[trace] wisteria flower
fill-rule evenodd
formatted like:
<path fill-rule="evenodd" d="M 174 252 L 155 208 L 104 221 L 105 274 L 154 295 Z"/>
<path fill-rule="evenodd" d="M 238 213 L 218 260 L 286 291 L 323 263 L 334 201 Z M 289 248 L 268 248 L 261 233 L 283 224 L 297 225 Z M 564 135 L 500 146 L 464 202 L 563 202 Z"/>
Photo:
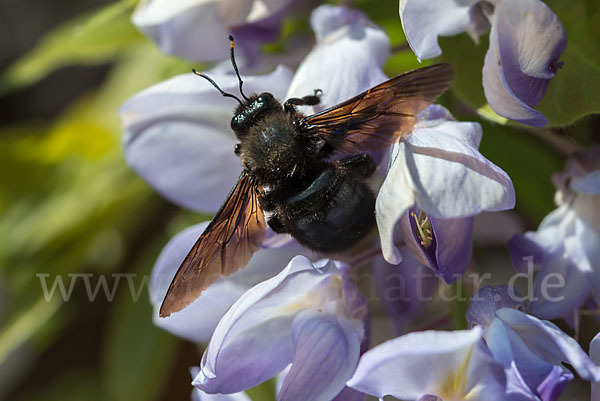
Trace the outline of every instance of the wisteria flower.
<path fill-rule="evenodd" d="M 430 267 L 447 282 L 455 281 L 467 268 L 470 260 L 472 245 L 471 239 L 473 216 L 483 211 L 505 210 L 514 207 L 515 195 L 511 180 L 507 174 L 488 160 L 477 150 L 481 140 L 481 126 L 477 123 L 455 121 L 447 110 L 440 106 L 432 105 L 419 115 L 419 120 L 411 134 L 401 142 L 394 145 L 391 151 L 389 170 L 377 196 L 376 214 L 383 254 L 388 263 L 397 264 L 402 259 L 392 238 L 398 224 L 403 227 L 404 241 L 418 261 Z"/>
<path fill-rule="evenodd" d="M 506 286 L 495 288 L 488 286 L 481 289 L 479 293 L 474 295 L 467 313 L 467 318 L 471 326 L 479 326 L 484 328 L 483 337 L 495 360 L 503 366 L 507 381 L 507 392 L 534 401 L 556 401 L 566 385 L 575 376 L 561 363 L 568 362 L 582 379 L 594 382 L 600 381 L 600 367 L 595 365 L 575 340 L 563 332 L 551 322 L 539 319 L 521 311 L 525 307 L 518 301 L 520 297 L 514 288 Z"/>
<path fill-rule="evenodd" d="M 544 115 L 535 109 L 547 91 L 548 86 L 561 64 L 559 59 L 567 44 L 566 33 L 557 16 L 541 0 L 504 0 L 459 2 L 451 0 L 425 1 L 413 0 L 400 0 L 400 15 L 408 42 L 419 59 L 438 57 L 442 53 L 437 41 L 438 36 L 451 36 L 465 31 L 476 37 L 484 32 L 491 24 L 490 46 L 486 55 L 483 70 L 483 85 L 486 98 L 492 109 L 501 116 L 533 126 L 545 126 L 548 121 Z"/>
<path fill-rule="evenodd" d="M 447 401 L 454 400 L 491 401 L 510 400 L 505 393 L 505 379 L 501 368 L 495 361 L 483 343 L 481 328 L 476 327 L 471 330 L 447 332 L 437 331 L 413 332 L 386 342 L 370 350 L 362 356 L 355 373 L 348 382 L 348 386 L 364 393 L 378 397 L 382 401 L 384 396 L 389 395 L 408 401 Z"/>
<path fill-rule="evenodd" d="M 274 376 L 291 364 L 278 395 L 278 400 L 317 400 L 330 401 L 344 389 L 358 362 L 362 342 L 366 337 L 366 302 L 347 275 L 348 267 L 340 263 L 324 261 L 314 265 L 305 257 L 296 256 L 280 274 L 255 286 L 239 298 L 221 319 L 202 358 L 200 369 L 192 384 L 207 393 L 235 393 L 252 387 Z"/>
<path fill-rule="evenodd" d="M 267 1 L 249 0 L 193 0 L 189 1 L 177 0 L 148 0 L 140 2 L 133 15 L 134 24 L 156 42 L 163 52 L 190 60 L 204 62 L 220 61 L 228 57 L 227 35 L 232 34 L 240 38 L 237 45 L 247 64 L 256 61 L 261 45 L 277 39 L 281 22 L 296 0 Z"/>
<path fill-rule="evenodd" d="M 523 271 L 533 268 L 539 270 L 535 280 L 533 295 L 530 305 L 530 312 L 538 317 L 549 319 L 561 317 L 570 318 L 574 309 L 579 307 L 591 296 L 596 305 L 600 305 L 600 147 L 596 146 L 574 156 L 569 162 L 564 172 L 554 176 L 554 182 L 557 188 L 556 200 L 558 208 L 545 217 L 537 231 L 514 236 L 510 242 L 511 255 L 518 270 Z"/>

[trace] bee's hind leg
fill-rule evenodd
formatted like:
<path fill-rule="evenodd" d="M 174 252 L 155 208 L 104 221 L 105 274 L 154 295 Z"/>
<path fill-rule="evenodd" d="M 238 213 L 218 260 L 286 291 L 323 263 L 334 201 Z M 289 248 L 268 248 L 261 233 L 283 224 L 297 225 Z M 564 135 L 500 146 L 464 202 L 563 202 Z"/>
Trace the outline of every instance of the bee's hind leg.
<path fill-rule="evenodd" d="M 267 221 L 272 230 L 279 234 L 283 234 L 287 232 L 281 221 L 277 212 L 274 212 L 268 219 Z"/>
<path fill-rule="evenodd" d="M 344 170 L 349 171 L 355 174 L 364 179 L 368 178 L 375 172 L 377 165 L 373 158 L 369 154 L 365 153 L 343 159 L 336 164 Z"/>

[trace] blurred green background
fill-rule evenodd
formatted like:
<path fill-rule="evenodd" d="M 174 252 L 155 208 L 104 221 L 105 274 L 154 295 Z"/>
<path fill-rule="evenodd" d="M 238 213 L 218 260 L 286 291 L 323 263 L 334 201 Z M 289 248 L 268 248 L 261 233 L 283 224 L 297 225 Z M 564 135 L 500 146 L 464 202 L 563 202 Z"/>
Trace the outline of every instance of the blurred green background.
<path fill-rule="evenodd" d="M 19 401 L 52 400 L 114 400 L 119 401 L 188 400 L 191 389 L 188 368 L 199 363 L 201 353 L 195 345 L 186 343 L 153 326 L 146 280 L 159 251 L 172 235 L 203 218 L 167 203 L 129 169 L 123 158 L 117 109 L 127 98 L 154 83 L 201 66 L 164 55 L 129 22 L 136 1 L 74 0 L 3 0 L 0 7 L 0 399 Z M 571 96 L 568 109 L 548 99 L 541 107 L 550 114 L 552 124 L 569 127 L 537 130 L 514 125 L 510 126 L 486 109 L 481 88 L 481 67 L 488 40 L 477 46 L 466 35 L 441 40 L 445 58 L 456 63 L 459 75 L 453 91 L 442 99 L 459 119 L 479 120 L 485 128 L 481 152 L 509 173 L 517 191 L 517 215 L 527 229 L 534 229 L 554 205 L 550 174 L 561 169 L 566 156 L 575 149 L 600 140 L 600 120 L 596 117 L 577 118 L 600 110 L 600 97 L 591 89 Z M 585 38 L 568 47 L 567 61 L 574 65 L 582 54 L 588 55 L 582 69 L 563 74 L 565 81 L 553 84 L 547 98 L 563 98 L 577 77 L 579 86 L 600 85 L 598 44 L 586 38 L 589 29 L 599 30 L 598 6 L 583 0 L 565 7 L 555 2 L 565 16 L 570 39 Z M 392 75 L 420 65 L 406 48 L 395 1 L 385 3 L 365 0 L 354 3 L 386 29 L 398 51 L 386 64 L 386 72 Z M 295 35 L 312 36 L 305 15 L 286 18 L 281 42 L 264 48 L 269 52 L 280 51 L 288 38 Z M 474 265 L 495 259 L 510 267 L 505 244 L 476 243 Z M 86 274 L 94 290 L 100 276 L 106 277 L 109 290 L 122 275 L 113 300 L 108 300 L 102 288 L 94 301 L 90 301 L 82 274 Z M 41 283 L 44 279 L 50 288 L 57 276 L 63 278 L 66 291 L 77 273 L 68 303 L 56 295 L 46 299 Z M 253 393 L 255 399 L 272 398 L 272 382 Z M 127 284 L 140 291 L 137 303 L 132 297 Z M 598 330 L 590 323 L 582 341 Z"/>

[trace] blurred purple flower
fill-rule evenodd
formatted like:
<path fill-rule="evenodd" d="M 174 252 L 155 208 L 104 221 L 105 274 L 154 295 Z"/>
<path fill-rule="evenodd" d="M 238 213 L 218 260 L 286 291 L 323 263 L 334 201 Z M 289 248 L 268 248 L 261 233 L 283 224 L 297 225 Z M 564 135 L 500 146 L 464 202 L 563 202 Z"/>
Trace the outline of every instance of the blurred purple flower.
<path fill-rule="evenodd" d="M 593 363 L 574 339 L 570 337 L 549 321 L 538 319 L 519 310 L 524 307 L 515 288 L 504 285 L 498 288 L 486 286 L 473 296 L 467 315 L 470 326 L 480 326 L 484 329 L 483 337 L 495 360 L 503 366 L 507 381 L 507 393 L 532 401 L 556 401 L 566 385 L 575 376 L 561 364 L 567 361 L 583 379 L 596 382 L 600 380 L 600 368 Z"/>
<path fill-rule="evenodd" d="M 267 1 L 249 0 L 150 0 L 140 2 L 132 17 L 135 25 L 157 43 L 163 52 L 189 60 L 203 62 L 219 61 L 228 58 L 229 50 L 227 43 L 228 33 L 240 38 L 236 45 L 245 61 L 246 65 L 256 61 L 260 51 L 260 46 L 277 39 L 282 19 L 287 15 L 294 3 L 302 4 L 294 0 Z"/>
<path fill-rule="evenodd" d="M 200 370 L 192 384 L 207 393 L 235 393 L 252 387 L 274 376 L 292 363 L 276 398 L 281 401 L 300 399 L 330 401 L 345 388 L 345 383 L 353 373 L 360 355 L 361 343 L 365 337 L 367 313 L 366 302 L 347 275 L 347 266 L 335 262 L 323 261 L 313 265 L 306 257 L 296 256 L 280 274 L 255 286 L 239 298 L 221 319 L 202 358 Z"/>
<path fill-rule="evenodd" d="M 208 394 L 199 389 L 194 387 L 192 392 L 191 399 L 193 401 L 252 401 L 250 397 L 244 392 L 240 392 L 231 394 Z M 198 367 L 194 367 L 189 370 L 194 378 L 198 373 L 200 369 Z"/>
<path fill-rule="evenodd" d="M 535 280 L 533 295 L 529 309 L 531 313 L 541 318 L 550 319 L 561 317 L 569 319 L 574 309 L 584 304 L 590 295 L 596 304 L 600 304 L 600 146 L 595 146 L 586 151 L 576 154 L 568 163 L 565 171 L 552 177 L 558 190 L 555 198 L 558 208 L 545 217 L 537 231 L 514 236 L 509 243 L 513 262 L 519 271 L 534 268 L 539 270 Z"/>
<path fill-rule="evenodd" d="M 412 321 L 422 310 L 427 301 L 432 300 L 434 294 L 438 287 L 439 279 L 432 273 L 430 269 L 417 261 L 406 248 L 399 248 L 402 255 L 402 262 L 397 266 L 389 264 L 380 256 L 373 261 L 371 270 L 375 277 L 378 297 L 392 319 L 398 334 L 404 334 Z"/>
<path fill-rule="evenodd" d="M 486 55 L 483 70 L 483 85 L 486 98 L 493 110 L 501 116 L 533 126 L 545 126 L 548 121 L 544 115 L 534 109 L 544 96 L 551 80 L 560 66 L 559 59 L 567 44 L 567 38 L 564 29 L 557 16 L 541 0 L 501 0 L 485 1 L 471 0 L 464 2 L 458 2 L 454 0 L 422 1 L 416 0 L 400 0 L 400 14 L 407 39 L 411 47 L 419 59 L 438 57 L 442 53 L 437 41 L 438 36 L 451 36 L 467 31 L 475 38 L 486 31 L 491 24 L 490 46 Z"/>
<path fill-rule="evenodd" d="M 414 332 L 386 342 L 372 349 L 363 355 L 353 376 L 348 382 L 348 386 L 365 393 L 382 399 L 387 394 L 403 400 L 412 401 L 466 400 L 475 401 L 503 401 L 511 399 L 505 395 L 505 381 L 502 369 L 492 358 L 481 339 L 482 329 L 476 326 L 473 330 L 448 332 L 436 331 Z"/>
<path fill-rule="evenodd" d="M 437 105 L 432 105 L 419 115 L 419 121 L 410 135 L 392 147 L 390 157 L 391 163 L 386 177 L 377 197 L 376 214 L 384 258 L 390 263 L 397 264 L 402 260 L 393 239 L 394 231 L 398 222 L 403 229 L 404 240 L 416 259 L 431 268 L 447 282 L 455 281 L 467 268 L 470 260 L 472 247 L 471 237 L 473 216 L 483 211 L 505 210 L 514 207 L 515 195 L 511 180 L 507 174 L 480 154 L 478 149 L 481 138 L 481 126 L 477 123 L 455 121 L 447 110 Z"/>

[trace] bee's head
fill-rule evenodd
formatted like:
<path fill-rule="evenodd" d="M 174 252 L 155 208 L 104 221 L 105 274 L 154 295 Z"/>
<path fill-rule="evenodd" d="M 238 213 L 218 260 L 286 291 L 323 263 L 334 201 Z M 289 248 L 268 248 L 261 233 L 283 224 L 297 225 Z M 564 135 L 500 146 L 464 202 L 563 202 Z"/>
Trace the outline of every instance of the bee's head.
<path fill-rule="evenodd" d="M 283 110 L 282 104 L 270 93 L 264 92 L 260 94 L 252 96 L 245 102 L 238 106 L 231 121 L 231 127 L 238 137 L 243 136 L 246 131 L 254 124 L 262 119 L 271 112 Z"/>

